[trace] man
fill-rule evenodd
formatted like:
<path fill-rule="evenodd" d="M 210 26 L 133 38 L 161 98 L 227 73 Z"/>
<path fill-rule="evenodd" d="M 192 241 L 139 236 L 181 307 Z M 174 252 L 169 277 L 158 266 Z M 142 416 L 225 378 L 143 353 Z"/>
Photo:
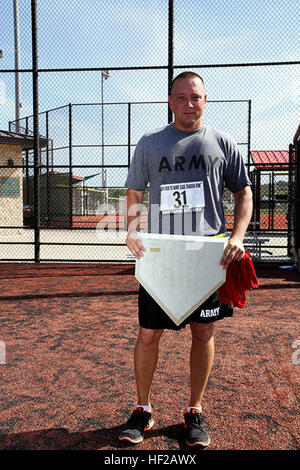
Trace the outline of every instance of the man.
<path fill-rule="evenodd" d="M 235 144 L 228 136 L 201 123 L 207 99 L 203 80 L 198 74 L 191 72 L 183 72 L 175 78 L 172 84 L 168 103 L 174 114 L 174 122 L 162 128 L 146 134 L 138 142 L 126 182 L 127 192 L 127 212 L 128 232 L 126 242 L 130 251 L 137 259 L 142 256 L 145 249 L 137 237 L 138 224 L 144 191 L 149 182 L 149 208 L 148 231 L 160 233 L 165 233 L 164 226 L 173 234 L 188 234 L 213 236 L 225 233 L 225 218 L 222 203 L 222 192 L 225 185 L 234 195 L 235 205 L 233 230 L 220 262 L 226 270 L 231 261 L 240 261 L 244 255 L 243 239 L 252 215 L 252 194 L 241 154 Z M 139 296 L 139 331 L 134 355 L 137 392 L 137 405 L 128 421 L 124 426 L 119 438 L 135 444 L 143 440 L 145 430 L 153 426 L 153 420 L 150 397 L 151 385 L 157 362 L 159 341 L 164 329 L 181 329 L 189 323 L 192 337 L 190 360 L 190 378 L 191 382 L 190 399 L 184 414 L 186 437 L 186 443 L 191 446 L 196 445 L 207 446 L 211 441 L 202 410 L 202 400 L 213 362 L 214 354 L 214 322 L 232 314 L 232 305 L 221 305 L 216 292 L 186 320 L 178 328 L 140 285 Z M 198 212 L 192 210 L 165 214 L 157 208 L 161 202 L 161 186 L 165 184 L 194 182 L 201 181 L 201 190 L 194 196 L 204 201 L 203 210 Z M 204 318 L 199 314 L 203 308 L 219 314 L 210 318 Z"/>

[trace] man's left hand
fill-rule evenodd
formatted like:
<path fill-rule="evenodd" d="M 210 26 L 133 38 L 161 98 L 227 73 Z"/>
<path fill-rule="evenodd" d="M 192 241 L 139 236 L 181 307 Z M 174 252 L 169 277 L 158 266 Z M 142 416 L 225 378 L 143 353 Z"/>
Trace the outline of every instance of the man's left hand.
<path fill-rule="evenodd" d="M 223 265 L 224 269 L 228 269 L 227 268 L 232 261 L 241 261 L 245 253 L 245 250 L 242 242 L 240 239 L 230 238 L 228 242 L 227 246 L 221 259 L 220 264 Z"/>

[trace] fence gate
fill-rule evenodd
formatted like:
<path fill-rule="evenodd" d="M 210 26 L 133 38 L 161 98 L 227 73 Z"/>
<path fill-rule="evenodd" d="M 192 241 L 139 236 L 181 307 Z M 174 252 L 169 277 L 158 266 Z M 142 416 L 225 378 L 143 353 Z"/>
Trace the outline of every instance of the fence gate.
<path fill-rule="evenodd" d="M 282 262 L 289 263 L 296 260 L 296 218 L 297 206 L 296 191 L 297 169 L 295 147 L 290 144 L 288 156 L 288 160 L 286 163 L 260 164 L 252 167 L 249 173 L 252 185 L 253 197 L 253 213 L 252 222 L 249 227 L 249 233 L 254 235 L 252 236 L 257 239 L 256 248 L 250 242 L 250 246 L 254 251 L 253 255 L 258 261 L 269 262 Z"/>

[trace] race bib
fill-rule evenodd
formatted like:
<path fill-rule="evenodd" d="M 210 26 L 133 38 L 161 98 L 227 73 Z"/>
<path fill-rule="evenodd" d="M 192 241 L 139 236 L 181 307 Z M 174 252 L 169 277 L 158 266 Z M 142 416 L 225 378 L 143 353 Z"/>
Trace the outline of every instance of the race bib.
<path fill-rule="evenodd" d="M 203 210 L 205 205 L 203 181 L 199 182 L 194 182 L 170 184 L 161 185 L 160 189 L 161 193 L 160 204 L 160 210 L 164 213 L 175 213 L 196 211 Z"/>

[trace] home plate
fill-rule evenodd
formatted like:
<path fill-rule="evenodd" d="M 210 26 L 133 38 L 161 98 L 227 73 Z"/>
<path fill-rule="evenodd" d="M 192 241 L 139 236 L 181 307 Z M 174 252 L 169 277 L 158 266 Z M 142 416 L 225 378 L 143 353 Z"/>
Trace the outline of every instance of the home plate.
<path fill-rule="evenodd" d="M 219 264 L 228 241 L 228 237 L 212 237 L 177 235 L 152 234 L 139 232 L 138 237 L 145 248 L 144 256 L 136 260 L 135 269 L 135 277 L 173 321 L 177 326 L 181 323 L 211 295 L 226 281 L 226 270 Z"/>

